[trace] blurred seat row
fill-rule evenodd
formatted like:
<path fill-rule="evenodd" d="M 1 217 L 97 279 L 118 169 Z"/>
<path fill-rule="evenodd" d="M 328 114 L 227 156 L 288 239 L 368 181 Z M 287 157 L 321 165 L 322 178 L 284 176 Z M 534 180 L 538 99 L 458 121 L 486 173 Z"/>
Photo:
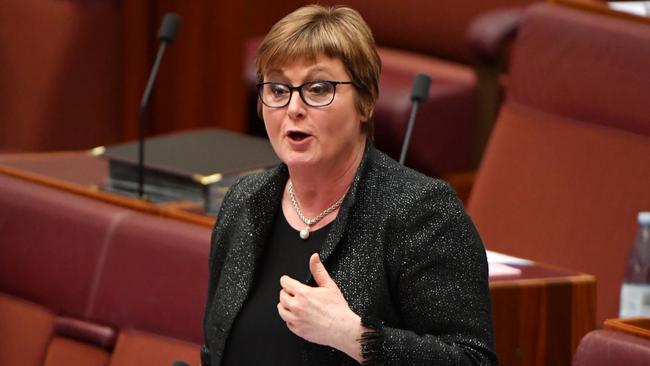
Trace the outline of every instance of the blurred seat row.
<path fill-rule="evenodd" d="M 0 305 L 0 365 L 85 365 L 168 365 L 179 359 L 198 364 L 198 344 L 202 343 L 201 321 L 207 286 L 207 262 L 210 228 L 185 223 L 116 206 L 19 179 L 0 175 Z"/>
<path fill-rule="evenodd" d="M 595 275 L 597 280 L 596 327 L 601 327 L 605 319 L 618 317 L 619 293 L 626 261 L 634 238 L 637 212 L 650 209 L 650 110 L 647 97 L 650 93 L 650 69 L 646 66 L 650 56 L 650 21 L 606 12 L 604 7 L 582 2 L 561 2 L 565 5 L 543 4 L 531 6 L 522 15 L 510 58 L 505 96 L 468 201 L 468 209 L 487 248 Z M 614 330 L 597 329 L 585 335 L 576 351 L 573 365 L 645 365 L 650 363 L 650 338 Z"/>

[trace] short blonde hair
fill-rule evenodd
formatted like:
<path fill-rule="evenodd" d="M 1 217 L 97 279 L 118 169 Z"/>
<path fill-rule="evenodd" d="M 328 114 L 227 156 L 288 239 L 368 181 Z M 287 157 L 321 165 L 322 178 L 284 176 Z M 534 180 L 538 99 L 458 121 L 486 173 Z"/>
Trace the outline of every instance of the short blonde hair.
<path fill-rule="evenodd" d="M 264 74 L 269 70 L 296 59 L 305 58 L 315 59 L 321 55 L 341 60 L 358 93 L 356 104 L 357 111 L 368 118 L 368 122 L 364 124 L 363 131 L 367 136 L 372 137 L 373 131 L 372 116 L 379 92 L 379 80 L 381 69 L 381 62 L 376 50 L 372 32 L 359 13 L 355 10 L 345 6 L 325 7 L 318 5 L 308 5 L 298 9 L 283 18 L 273 26 L 260 45 L 257 51 L 256 64 L 257 82 L 263 82 Z M 258 102 L 258 112 L 262 111 Z"/>

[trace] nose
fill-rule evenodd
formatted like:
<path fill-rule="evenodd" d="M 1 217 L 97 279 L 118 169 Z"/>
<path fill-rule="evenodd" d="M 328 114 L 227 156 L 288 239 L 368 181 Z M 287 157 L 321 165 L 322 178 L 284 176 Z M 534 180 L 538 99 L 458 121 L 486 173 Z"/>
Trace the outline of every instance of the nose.
<path fill-rule="evenodd" d="M 295 120 L 303 118 L 306 114 L 306 110 L 307 106 L 304 102 L 299 94 L 299 90 L 293 90 L 290 101 L 287 107 L 288 109 L 288 114 L 291 119 Z"/>

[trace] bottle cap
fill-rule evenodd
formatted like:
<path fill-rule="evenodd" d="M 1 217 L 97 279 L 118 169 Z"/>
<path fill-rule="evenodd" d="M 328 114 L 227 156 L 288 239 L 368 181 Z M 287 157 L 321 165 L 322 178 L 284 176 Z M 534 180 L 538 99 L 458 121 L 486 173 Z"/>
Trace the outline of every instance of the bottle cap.
<path fill-rule="evenodd" d="M 638 223 L 641 224 L 646 225 L 650 224 L 650 212 L 646 211 L 647 212 L 639 212 L 638 215 Z"/>

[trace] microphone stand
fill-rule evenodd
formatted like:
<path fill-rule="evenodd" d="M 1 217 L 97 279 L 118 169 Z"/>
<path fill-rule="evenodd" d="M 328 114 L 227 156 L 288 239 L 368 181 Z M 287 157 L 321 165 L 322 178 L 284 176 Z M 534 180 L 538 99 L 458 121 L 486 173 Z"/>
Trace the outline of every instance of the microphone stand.
<path fill-rule="evenodd" d="M 413 104 L 408 122 L 407 129 L 403 143 L 402 150 L 400 155 L 399 164 L 404 165 L 405 160 L 417 112 L 420 103 L 427 99 L 431 82 L 431 78 L 425 74 L 417 74 L 413 82 L 411 98 Z"/>
<path fill-rule="evenodd" d="M 417 111 L 419 107 L 419 100 L 414 100 L 410 115 L 408 122 L 407 129 L 404 139 L 399 161 L 400 165 L 404 165 L 406 155 L 410 141 L 411 136 Z"/>
<path fill-rule="evenodd" d="M 159 47 L 155 61 L 151 71 L 149 77 L 141 102 L 139 112 L 139 129 L 138 152 L 138 197 L 142 199 L 144 198 L 144 169 L 145 151 L 144 147 L 145 129 L 145 112 L 152 89 L 165 51 L 167 42 L 163 41 Z"/>
<path fill-rule="evenodd" d="M 180 24 L 180 17 L 174 13 L 167 13 L 164 18 L 159 31 L 159 38 L 161 42 L 159 46 L 157 54 L 140 104 L 139 117 L 138 161 L 138 197 L 145 200 L 144 189 L 144 167 L 145 151 L 144 147 L 145 129 L 145 112 L 161 62 L 166 49 L 167 45 L 175 40 L 177 30 Z"/>

